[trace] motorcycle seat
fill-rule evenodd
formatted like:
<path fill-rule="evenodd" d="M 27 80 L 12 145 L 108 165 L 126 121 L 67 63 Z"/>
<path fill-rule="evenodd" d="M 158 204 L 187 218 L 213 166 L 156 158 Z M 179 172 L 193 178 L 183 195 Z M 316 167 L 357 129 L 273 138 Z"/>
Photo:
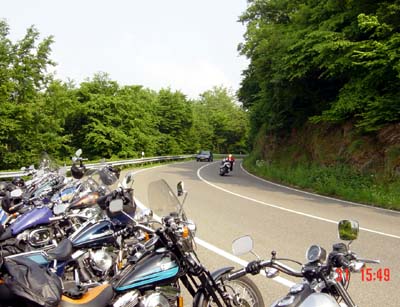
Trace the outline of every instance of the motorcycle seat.
<path fill-rule="evenodd" d="M 65 261 L 69 259 L 73 252 L 73 246 L 71 241 L 67 238 L 61 241 L 54 249 L 48 251 L 47 253 L 50 259 L 55 260 L 61 261 Z"/>
<path fill-rule="evenodd" d="M 75 306 L 84 307 L 101 307 L 108 306 L 114 294 L 112 287 L 108 284 L 104 284 L 90 289 L 85 293 L 84 293 L 82 297 L 78 299 L 72 299 L 67 297 L 63 295 L 59 306 L 62 307 L 77 307 Z"/>
<path fill-rule="evenodd" d="M 11 227 L 7 227 L 4 231 L 0 236 L 0 242 L 3 241 L 7 240 L 8 239 L 13 237 L 11 229 Z"/>

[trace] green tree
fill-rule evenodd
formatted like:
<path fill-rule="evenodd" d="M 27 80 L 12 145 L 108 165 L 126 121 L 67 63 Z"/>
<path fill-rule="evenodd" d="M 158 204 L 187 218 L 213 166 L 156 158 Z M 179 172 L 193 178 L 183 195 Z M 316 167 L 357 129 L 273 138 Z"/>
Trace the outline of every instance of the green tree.
<path fill-rule="evenodd" d="M 1 168 L 7 168 L 16 167 L 22 164 L 28 163 L 33 160 L 41 149 L 36 146 L 40 141 L 37 118 L 38 110 L 36 103 L 40 96 L 41 92 L 45 90 L 52 79 L 52 75 L 47 72 L 47 67 L 54 64 L 49 58 L 53 41 L 51 36 L 39 42 L 39 33 L 33 26 L 27 29 L 25 36 L 15 44 L 8 38 L 9 32 L 9 28 L 5 21 L 0 21 L 0 123 L 4 125 L 0 137 L 1 146 L 0 150 Z"/>
<path fill-rule="evenodd" d="M 173 92 L 169 89 L 161 89 L 158 94 L 156 109 L 158 129 L 161 134 L 160 139 L 160 143 L 158 147 L 158 154 L 179 154 L 191 151 L 191 146 L 189 136 L 193 118 L 191 106 L 185 95 L 178 91 Z"/>
<path fill-rule="evenodd" d="M 400 118 L 400 106 L 396 89 L 399 87 L 399 32 L 400 20 L 399 15 L 400 1 L 341 1 L 327 0 L 317 1 L 251 0 L 247 9 L 240 17 L 240 21 L 246 24 L 245 42 L 239 46 L 240 52 L 250 59 L 250 65 L 244 72 L 244 77 L 238 95 L 244 106 L 250 110 L 252 140 L 261 128 L 278 134 L 290 132 L 293 127 L 301 126 L 310 119 L 314 121 L 333 121 L 354 120 L 359 128 L 363 131 L 377 130 L 389 123 L 398 122 Z"/>
<path fill-rule="evenodd" d="M 124 86 L 118 93 L 117 98 L 125 103 L 125 116 L 123 119 L 123 126 L 127 134 L 134 142 L 134 146 L 130 149 L 134 151 L 134 156 L 140 156 L 143 150 L 147 156 L 155 155 L 158 150 L 157 145 L 157 141 L 160 136 L 160 132 L 158 131 L 157 104 L 157 94 L 154 90 L 145 89 L 141 86 Z M 127 154 L 121 155 L 123 156 L 129 157 Z"/>
<path fill-rule="evenodd" d="M 204 148 L 209 148 L 217 152 L 225 153 L 230 152 L 243 152 L 247 150 L 248 119 L 247 114 L 243 109 L 236 104 L 234 96 L 224 87 L 214 87 L 214 88 L 201 94 L 199 100 L 194 106 L 196 122 L 194 126 L 201 134 L 203 141 L 198 142 Z"/>

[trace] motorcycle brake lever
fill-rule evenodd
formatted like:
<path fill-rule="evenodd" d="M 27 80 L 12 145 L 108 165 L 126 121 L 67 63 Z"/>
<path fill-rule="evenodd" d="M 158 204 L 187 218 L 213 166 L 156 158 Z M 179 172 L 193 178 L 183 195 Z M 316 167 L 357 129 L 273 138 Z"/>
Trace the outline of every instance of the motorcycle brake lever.
<path fill-rule="evenodd" d="M 381 262 L 380 260 L 366 259 L 361 258 L 357 258 L 356 260 L 361 262 L 375 264 L 380 264 Z"/>

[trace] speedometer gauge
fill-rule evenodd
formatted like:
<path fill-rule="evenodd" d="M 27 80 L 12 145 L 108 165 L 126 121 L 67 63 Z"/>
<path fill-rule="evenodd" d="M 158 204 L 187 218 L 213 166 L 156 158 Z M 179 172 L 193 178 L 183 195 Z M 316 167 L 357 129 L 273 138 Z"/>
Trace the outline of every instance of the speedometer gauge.
<path fill-rule="evenodd" d="M 308 249 L 306 253 L 306 258 L 310 263 L 318 261 L 321 262 L 325 261 L 326 257 L 326 253 L 325 249 L 324 249 L 318 245 L 311 245 Z"/>

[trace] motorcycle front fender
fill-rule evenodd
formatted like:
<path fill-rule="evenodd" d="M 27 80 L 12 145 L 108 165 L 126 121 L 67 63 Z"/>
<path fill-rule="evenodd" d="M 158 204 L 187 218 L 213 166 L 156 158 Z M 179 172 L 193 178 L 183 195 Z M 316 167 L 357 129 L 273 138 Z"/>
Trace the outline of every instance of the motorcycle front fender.
<path fill-rule="evenodd" d="M 200 287 L 193 298 L 193 306 L 203 306 L 204 301 L 206 296 L 206 290 L 202 287 Z M 234 269 L 234 267 L 224 267 L 219 269 L 218 269 L 211 273 L 211 275 L 214 280 L 214 281 L 218 281 L 223 275 L 228 273 Z"/>
<path fill-rule="evenodd" d="M 221 277 L 223 275 L 233 270 L 235 268 L 233 267 L 224 267 L 219 269 L 218 269 L 211 273 L 211 275 L 215 281 L 219 280 Z"/>

